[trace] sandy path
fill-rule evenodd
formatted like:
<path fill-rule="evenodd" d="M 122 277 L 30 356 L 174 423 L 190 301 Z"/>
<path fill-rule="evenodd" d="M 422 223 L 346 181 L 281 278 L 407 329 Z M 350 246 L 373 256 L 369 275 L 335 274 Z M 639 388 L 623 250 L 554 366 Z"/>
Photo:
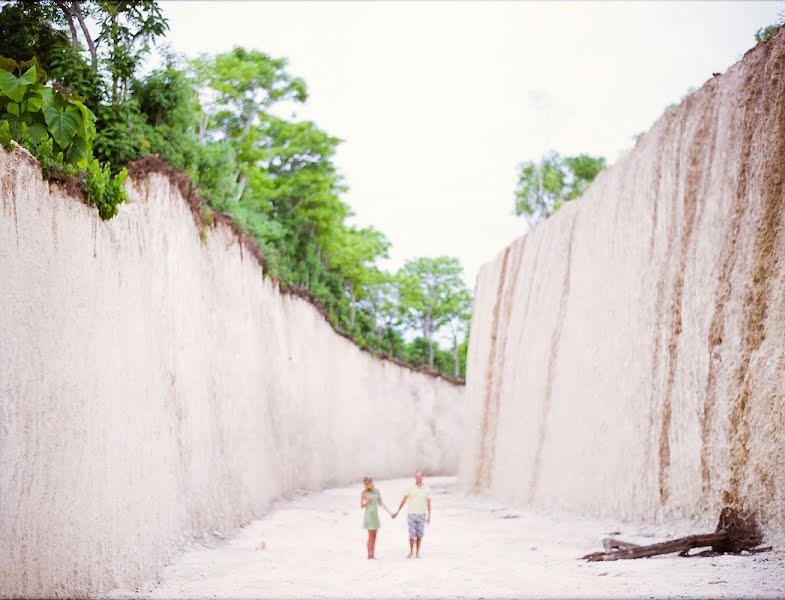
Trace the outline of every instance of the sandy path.
<path fill-rule="evenodd" d="M 575 559 L 583 553 L 601 548 L 600 539 L 615 528 L 631 541 L 651 542 L 653 529 L 633 529 L 613 523 L 571 519 L 567 522 L 553 517 L 529 514 L 486 500 L 464 497 L 457 492 L 454 478 L 430 478 L 434 498 L 434 513 L 419 560 L 405 560 L 408 545 L 404 513 L 392 522 L 384 512 L 377 548 L 378 561 L 366 561 L 358 486 L 303 495 L 279 503 L 269 516 L 238 530 L 234 536 L 210 549 L 201 545 L 188 550 L 154 582 L 134 595 L 115 590 L 115 596 L 163 598 L 421 598 L 568 597 L 591 598 L 694 598 L 785 597 L 785 552 L 757 556 L 704 558 L 665 557 L 610 563 L 586 563 Z M 396 507 L 409 480 L 393 480 L 378 483 L 386 504 Z M 689 533 L 677 529 L 657 532 L 657 536 Z"/>

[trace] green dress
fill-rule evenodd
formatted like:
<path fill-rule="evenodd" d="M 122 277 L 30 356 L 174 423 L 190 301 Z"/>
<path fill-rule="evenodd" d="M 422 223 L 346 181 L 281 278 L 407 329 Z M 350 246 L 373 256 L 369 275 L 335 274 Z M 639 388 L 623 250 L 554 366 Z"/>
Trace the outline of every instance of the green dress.
<path fill-rule="evenodd" d="M 378 512 L 378 507 L 381 499 L 379 491 L 374 488 L 373 490 L 365 491 L 365 496 L 367 501 L 367 505 L 365 509 L 363 523 L 363 528 L 370 530 L 378 530 L 380 527 L 380 522 Z"/>

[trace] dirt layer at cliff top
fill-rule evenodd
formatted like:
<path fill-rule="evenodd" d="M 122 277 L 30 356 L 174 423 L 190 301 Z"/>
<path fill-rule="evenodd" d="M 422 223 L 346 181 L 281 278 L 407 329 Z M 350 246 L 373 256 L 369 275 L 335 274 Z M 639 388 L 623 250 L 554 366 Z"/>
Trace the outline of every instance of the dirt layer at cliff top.
<path fill-rule="evenodd" d="M 166 178 L 178 189 L 190 208 L 197 228 L 224 226 L 230 229 L 236 237 L 239 244 L 255 258 L 266 273 L 268 271 L 264 255 L 257 241 L 243 232 L 230 216 L 222 212 L 211 210 L 199 195 L 190 178 L 185 174 L 179 171 L 157 155 L 149 155 L 132 162 L 127 166 L 130 177 L 141 179 L 152 174 L 159 174 Z M 309 290 L 301 286 L 285 284 L 275 279 L 281 293 L 298 297 L 312 304 L 315 308 L 338 334 L 356 344 L 357 342 L 347 333 L 330 322 L 326 308 Z M 464 385 L 464 380 L 432 370 L 426 365 L 418 367 L 385 353 L 376 352 L 372 349 L 357 345 L 363 350 L 380 358 L 416 372 L 435 377 L 460 385 Z M 81 188 L 66 188 L 77 197 L 81 196 Z"/>

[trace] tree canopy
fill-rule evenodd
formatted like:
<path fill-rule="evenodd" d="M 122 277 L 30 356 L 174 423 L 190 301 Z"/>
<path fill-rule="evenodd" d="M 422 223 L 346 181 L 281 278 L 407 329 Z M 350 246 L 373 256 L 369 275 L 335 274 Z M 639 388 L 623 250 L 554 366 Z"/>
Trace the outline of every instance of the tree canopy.
<path fill-rule="evenodd" d="M 553 150 L 544 155 L 540 162 L 526 161 L 519 166 L 518 179 L 515 191 L 515 215 L 524 216 L 531 227 L 550 216 L 561 208 L 566 203 L 581 196 L 594 179 L 606 166 L 605 158 L 582 154 L 565 158 Z"/>

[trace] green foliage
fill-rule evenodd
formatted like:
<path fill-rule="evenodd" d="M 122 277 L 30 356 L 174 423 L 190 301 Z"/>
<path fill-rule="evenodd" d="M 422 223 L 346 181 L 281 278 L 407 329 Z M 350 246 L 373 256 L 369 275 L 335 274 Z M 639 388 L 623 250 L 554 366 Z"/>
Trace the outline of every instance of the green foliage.
<path fill-rule="evenodd" d="M 28 140 L 37 143 L 48 136 L 54 141 L 53 154 L 61 153 L 66 162 L 81 167 L 85 166 L 90 155 L 89 148 L 95 136 L 95 116 L 70 89 L 60 87 L 56 89 L 45 85 L 47 75 L 34 60 L 18 63 L 12 59 L 0 58 L 0 119 L 8 123 L 10 135 L 21 142 Z"/>
<path fill-rule="evenodd" d="M 105 221 L 117 215 L 118 205 L 126 200 L 124 184 L 127 177 L 127 171 L 124 166 L 116 175 L 112 174 L 111 166 L 106 162 L 101 168 L 97 160 L 94 159 L 88 162 L 84 179 L 84 184 L 88 202 L 98 208 L 99 216 Z"/>
<path fill-rule="evenodd" d="M 13 145 L 12 138 L 8 121 L 0 121 L 0 143 L 5 149 L 9 150 L 13 149 Z"/>
<path fill-rule="evenodd" d="M 113 105 L 127 102 L 129 87 L 136 70 L 150 50 L 152 44 L 168 30 L 168 24 L 155 0 L 100 0 L 94 3 L 100 26 L 100 33 L 97 40 L 107 40 L 107 57 L 104 61 L 105 68 L 110 78 L 109 87 L 110 98 Z"/>
<path fill-rule="evenodd" d="M 150 145 L 145 134 L 147 133 L 144 118 L 139 111 L 137 102 L 133 99 L 113 104 L 101 104 L 98 109 L 97 118 L 97 125 L 98 133 L 94 145 L 94 152 L 97 158 L 118 168 L 133 160 L 150 153 Z"/>
<path fill-rule="evenodd" d="M 552 151 L 544 156 L 539 164 L 529 160 L 519 166 L 518 181 L 515 192 L 515 214 L 524 216 L 532 227 L 557 211 L 565 203 L 582 195 L 597 175 L 606 165 L 605 159 L 584 154 L 571 157 L 564 157 Z"/>
<path fill-rule="evenodd" d="M 47 66 L 51 65 L 53 55 L 69 42 L 67 36 L 58 26 L 58 11 L 51 3 L 31 2 L 5 4 L 0 11 L 0 55 L 21 62 L 35 56 L 40 63 Z"/>
<path fill-rule="evenodd" d="M 79 49 L 64 45 L 54 47 L 46 63 L 43 62 L 52 81 L 68 87 L 84 98 L 84 104 L 94 112 L 99 110 L 104 93 L 104 85 L 99 72 L 93 70 Z"/>
<path fill-rule="evenodd" d="M 760 28 L 756 31 L 755 36 L 756 45 L 761 43 L 769 39 L 775 35 L 783 26 L 782 20 L 781 22 L 769 25 L 765 27 Z"/>
<path fill-rule="evenodd" d="M 124 168 L 116 177 L 111 175 L 109 163 L 102 165 L 92 156 L 92 145 L 96 136 L 95 117 L 82 101 L 70 88 L 45 86 L 47 75 L 34 60 L 18 63 L 11 59 L 0 57 L 0 140 L 4 147 L 9 147 L 12 138 L 28 149 L 41 163 L 44 175 L 48 177 L 54 172 L 79 178 L 83 183 L 88 202 L 96 206 L 102 219 L 108 219 L 116 215 L 118 205 L 125 200 L 124 184 L 126 173 Z"/>

